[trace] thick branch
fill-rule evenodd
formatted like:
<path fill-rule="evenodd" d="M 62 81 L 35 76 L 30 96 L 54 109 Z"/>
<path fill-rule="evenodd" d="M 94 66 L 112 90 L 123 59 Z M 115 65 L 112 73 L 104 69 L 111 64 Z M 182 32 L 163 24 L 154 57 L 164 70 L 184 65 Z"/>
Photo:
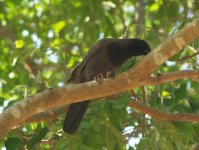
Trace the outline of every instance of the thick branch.
<path fill-rule="evenodd" d="M 39 122 L 46 121 L 50 121 L 56 119 L 57 117 L 65 112 L 67 112 L 68 108 L 68 105 L 63 105 L 65 106 L 58 107 L 42 112 L 39 113 L 29 117 L 17 125 L 20 125 L 18 126 L 25 124 Z"/>
<path fill-rule="evenodd" d="M 182 70 L 184 71 L 179 71 L 163 74 L 162 75 L 155 78 L 148 78 L 144 84 L 145 85 L 158 85 L 167 82 L 169 82 L 185 78 L 196 79 L 198 79 L 199 77 L 199 71 Z M 65 112 L 67 112 L 68 106 L 67 104 L 66 106 L 58 107 L 52 109 L 47 111 L 36 114 L 28 118 L 19 124 L 20 125 L 31 123 L 35 122 L 48 121 L 55 119 L 60 115 Z"/>
<path fill-rule="evenodd" d="M 158 119 L 166 121 L 195 121 L 199 122 L 199 115 L 197 114 L 190 114 L 180 113 L 176 114 L 164 113 L 159 111 L 155 109 L 153 109 L 141 103 L 137 100 L 133 100 L 130 104 L 129 102 L 129 106 L 133 108 L 134 109 L 138 110 L 142 113 L 147 114 L 156 119 Z"/>
<path fill-rule="evenodd" d="M 177 33 L 166 40 L 137 64 L 127 72 L 121 74 L 117 76 L 114 80 L 110 79 L 106 79 L 99 83 L 94 81 L 87 83 L 78 84 L 65 86 L 65 87 L 53 89 L 49 89 L 30 97 L 25 98 L 7 109 L 1 114 L 0 119 L 0 139 L 4 136 L 14 127 L 29 117 L 37 113 L 44 111 L 53 107 L 55 107 L 68 104 L 106 96 L 129 90 L 133 88 L 141 86 L 152 72 L 168 59 L 177 53 L 186 45 L 192 41 L 199 36 L 199 19 L 197 19 L 192 22 L 188 24 L 182 29 Z"/>
<path fill-rule="evenodd" d="M 131 69 L 130 68 L 130 72 L 134 75 L 130 78 L 139 79 L 139 81 L 138 82 L 142 80 L 143 82 L 148 75 L 154 71 L 162 64 L 172 56 L 179 52 L 183 47 L 195 39 L 199 36 L 199 19 L 196 19 L 196 20 L 192 22 L 187 24 L 184 28 L 179 31 L 174 35 L 169 38 L 164 42 L 161 44 L 153 51 L 146 57 Z M 140 74 L 136 74 L 135 71 L 140 72 L 141 72 L 142 76 L 140 79 Z"/>

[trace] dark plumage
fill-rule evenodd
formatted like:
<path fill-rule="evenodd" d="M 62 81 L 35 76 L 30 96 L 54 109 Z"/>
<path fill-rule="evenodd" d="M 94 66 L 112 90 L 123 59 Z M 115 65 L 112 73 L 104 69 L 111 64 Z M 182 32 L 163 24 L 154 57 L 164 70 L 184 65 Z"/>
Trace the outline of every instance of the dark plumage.
<path fill-rule="evenodd" d="M 90 49 L 90 50 L 84 58 L 81 64 L 78 65 L 73 72 L 70 79 L 69 78 L 68 82 L 76 83 L 80 83 L 87 82 L 93 80 L 96 76 L 97 78 L 100 76 L 106 77 L 108 72 L 109 73 L 109 77 L 115 75 L 115 73 L 116 69 L 120 66 L 129 58 L 133 56 L 136 56 L 145 55 L 150 52 L 150 48 L 147 43 L 143 40 L 137 39 L 103 39 L 99 41 Z M 67 133 L 71 134 L 75 133 L 79 126 L 89 104 L 89 101 L 85 101 L 83 102 L 75 103 L 71 104 L 69 108 L 64 121 L 63 130 Z"/>

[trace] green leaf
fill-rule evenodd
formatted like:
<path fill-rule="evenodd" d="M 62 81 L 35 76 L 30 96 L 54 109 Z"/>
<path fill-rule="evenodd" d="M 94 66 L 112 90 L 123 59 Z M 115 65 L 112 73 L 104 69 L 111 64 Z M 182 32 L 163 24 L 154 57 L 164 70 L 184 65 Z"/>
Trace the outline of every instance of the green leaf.
<path fill-rule="evenodd" d="M 5 142 L 5 144 L 6 150 L 21 150 L 22 149 L 22 145 L 23 143 L 21 139 L 22 138 L 16 137 L 9 137 Z"/>
<path fill-rule="evenodd" d="M 103 146 L 103 143 L 101 139 L 100 141 L 100 136 L 97 132 L 93 130 L 89 130 L 89 132 L 84 132 L 84 133 L 81 138 L 83 143 L 86 145 L 93 147 L 99 148 Z"/>
<path fill-rule="evenodd" d="M 25 43 L 25 41 L 21 40 L 16 40 L 15 43 L 16 48 L 20 48 L 24 47 Z"/>
<path fill-rule="evenodd" d="M 157 11 L 158 10 L 160 6 L 159 3 L 155 2 L 157 3 L 153 3 L 149 8 L 149 11 Z"/>
<path fill-rule="evenodd" d="M 186 94 L 186 84 L 183 84 L 179 86 L 181 87 L 175 90 L 175 94 L 176 100 L 181 100 L 179 99 L 185 98 Z"/>
<path fill-rule="evenodd" d="M 31 149 L 44 138 L 48 131 L 48 127 L 44 127 L 46 128 L 39 129 L 36 133 L 34 136 L 33 134 L 33 136 L 30 141 L 29 141 L 27 145 L 28 149 Z"/>
<path fill-rule="evenodd" d="M 66 25 L 65 21 L 60 21 L 58 22 L 53 25 L 53 29 L 56 34 L 58 34 Z"/>

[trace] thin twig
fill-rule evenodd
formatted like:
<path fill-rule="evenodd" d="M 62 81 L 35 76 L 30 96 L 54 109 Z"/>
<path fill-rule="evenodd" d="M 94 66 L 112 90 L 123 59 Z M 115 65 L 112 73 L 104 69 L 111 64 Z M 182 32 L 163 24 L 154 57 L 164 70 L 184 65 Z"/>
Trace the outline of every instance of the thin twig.
<path fill-rule="evenodd" d="M 197 52 L 189 56 L 186 56 L 182 58 L 175 60 L 178 62 L 184 61 L 188 59 L 192 58 L 197 55 L 199 54 L 199 52 Z"/>

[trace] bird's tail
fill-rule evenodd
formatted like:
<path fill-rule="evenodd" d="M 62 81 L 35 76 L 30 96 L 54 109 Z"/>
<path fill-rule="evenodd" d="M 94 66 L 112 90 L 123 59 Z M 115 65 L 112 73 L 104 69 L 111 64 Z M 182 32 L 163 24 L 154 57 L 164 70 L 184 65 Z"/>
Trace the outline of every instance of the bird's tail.
<path fill-rule="evenodd" d="M 64 121 L 63 129 L 66 133 L 71 134 L 75 133 L 79 127 L 84 115 L 89 104 L 89 101 L 85 101 L 83 102 L 75 103 L 70 105 Z"/>

